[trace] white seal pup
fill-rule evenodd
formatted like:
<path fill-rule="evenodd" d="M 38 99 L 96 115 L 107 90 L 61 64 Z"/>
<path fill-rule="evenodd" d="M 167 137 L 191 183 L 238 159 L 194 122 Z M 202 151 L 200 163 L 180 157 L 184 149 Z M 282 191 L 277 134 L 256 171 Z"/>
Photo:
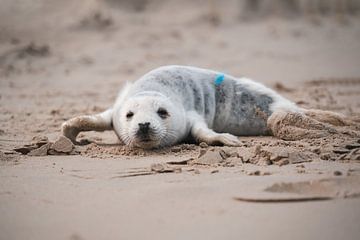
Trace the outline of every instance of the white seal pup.
<path fill-rule="evenodd" d="M 312 111 L 302 109 L 272 90 L 259 83 L 246 78 L 237 78 L 210 70 L 186 66 L 165 66 L 156 69 L 146 74 L 134 83 L 128 84 L 122 89 L 113 107 L 100 114 L 75 117 L 65 122 L 62 126 L 62 133 L 76 144 L 76 137 L 80 131 L 95 131 L 114 130 L 121 141 L 126 145 L 148 149 L 173 145 L 189 138 L 212 145 L 218 144 L 232 146 L 238 146 L 240 142 L 237 136 L 256 135 L 273 135 L 283 139 L 295 140 L 305 137 L 319 137 L 335 131 L 327 123 L 339 125 L 345 124 L 343 116 L 330 112 L 317 110 Z"/>

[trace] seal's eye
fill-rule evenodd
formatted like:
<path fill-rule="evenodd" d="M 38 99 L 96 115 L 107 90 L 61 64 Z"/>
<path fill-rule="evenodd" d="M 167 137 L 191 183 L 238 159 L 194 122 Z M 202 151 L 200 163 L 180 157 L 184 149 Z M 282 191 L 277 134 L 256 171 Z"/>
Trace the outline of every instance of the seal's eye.
<path fill-rule="evenodd" d="M 157 113 L 160 117 L 164 119 L 168 117 L 169 115 L 169 114 L 166 109 L 162 108 L 159 108 L 157 112 Z"/>
<path fill-rule="evenodd" d="M 130 111 L 126 114 L 126 118 L 129 119 L 132 117 L 133 117 L 134 113 Z"/>

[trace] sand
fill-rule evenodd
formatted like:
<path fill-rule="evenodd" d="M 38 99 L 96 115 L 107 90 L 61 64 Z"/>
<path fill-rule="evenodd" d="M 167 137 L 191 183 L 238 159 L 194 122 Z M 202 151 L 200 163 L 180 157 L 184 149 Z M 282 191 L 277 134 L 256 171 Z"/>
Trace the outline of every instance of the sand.
<path fill-rule="evenodd" d="M 161 65 L 182 64 L 214 69 L 237 76 L 246 76 L 257 80 L 274 89 L 304 108 L 334 111 L 347 116 L 349 121 L 359 124 L 360 108 L 360 18 L 355 15 L 342 22 L 330 17 L 321 18 L 316 23 L 306 18 L 293 19 L 275 18 L 258 21 L 240 21 L 233 1 L 217 5 L 216 21 L 211 20 L 206 1 L 168 1 L 164 4 L 157 0 L 145 7 L 141 0 L 134 5 L 127 1 L 120 5 L 114 1 L 46 1 L 36 1 L 28 6 L 9 0 L 3 0 L 0 14 L 0 239 L 251 239 L 358 239 L 360 216 L 360 145 L 359 128 L 339 122 L 322 136 L 310 131 L 301 131 L 305 138 L 280 139 L 268 136 L 241 137 L 242 146 L 228 147 L 187 144 L 152 151 L 134 150 L 120 145 L 114 133 L 81 133 L 79 139 L 84 145 L 74 145 L 59 137 L 61 122 L 78 115 L 98 113 L 110 107 L 122 85 Z M 285 136 L 300 135 L 290 130 Z"/>

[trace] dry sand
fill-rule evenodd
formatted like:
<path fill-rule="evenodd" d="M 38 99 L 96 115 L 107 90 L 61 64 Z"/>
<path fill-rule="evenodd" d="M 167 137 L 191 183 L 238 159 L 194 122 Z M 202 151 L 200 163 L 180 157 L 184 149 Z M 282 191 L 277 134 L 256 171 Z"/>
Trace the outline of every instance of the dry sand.
<path fill-rule="evenodd" d="M 242 146 L 237 148 L 200 146 L 185 144 L 155 151 L 131 150 L 118 144 L 113 132 L 81 134 L 81 138 L 93 143 L 82 146 L 73 146 L 58 138 L 61 123 L 74 116 L 99 112 L 111 106 L 122 84 L 134 80 L 155 67 L 170 64 L 183 64 L 215 69 L 237 76 L 248 76 L 272 87 L 304 108 L 314 108 L 339 112 L 358 120 L 360 113 L 360 18 L 355 16 L 341 23 L 329 17 L 316 23 L 306 19 L 286 20 L 273 17 L 265 21 L 240 22 L 233 1 L 218 6 L 221 22 L 215 26 L 208 20 L 209 9 L 205 1 L 155 1 L 143 10 L 140 5 L 108 3 L 97 1 L 46 1 L 33 1 L 28 6 L 20 1 L 3 0 L 0 10 L 0 178 L 0 239 L 265 239 L 358 239 L 360 235 L 360 136 L 357 128 L 338 127 L 340 133 L 322 138 L 297 141 L 286 141 L 268 137 L 241 137 Z M 25 155 L 13 151 L 20 148 Z"/>

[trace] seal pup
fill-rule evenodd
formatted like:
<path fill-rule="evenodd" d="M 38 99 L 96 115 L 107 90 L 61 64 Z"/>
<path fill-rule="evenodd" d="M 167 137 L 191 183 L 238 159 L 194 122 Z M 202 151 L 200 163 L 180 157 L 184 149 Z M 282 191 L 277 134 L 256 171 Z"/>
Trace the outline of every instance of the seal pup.
<path fill-rule="evenodd" d="M 238 146 L 240 142 L 237 136 L 262 135 L 271 135 L 288 140 L 295 140 L 307 137 L 322 137 L 336 130 L 328 124 L 339 125 L 347 125 L 344 116 L 332 112 L 316 110 L 306 110 L 298 107 L 294 103 L 261 84 L 246 78 L 238 78 L 215 71 L 187 66 L 177 66 L 164 66 L 151 71 L 133 83 L 129 83 L 121 90 L 113 107 L 99 114 L 75 117 L 62 124 L 62 133 L 75 143 L 77 134 L 82 131 L 95 131 L 114 130 L 121 141 L 126 145 L 148 149 L 169 146 L 179 143 L 189 138 L 193 138 L 198 142 L 205 142 L 210 145 L 219 145 Z"/>

